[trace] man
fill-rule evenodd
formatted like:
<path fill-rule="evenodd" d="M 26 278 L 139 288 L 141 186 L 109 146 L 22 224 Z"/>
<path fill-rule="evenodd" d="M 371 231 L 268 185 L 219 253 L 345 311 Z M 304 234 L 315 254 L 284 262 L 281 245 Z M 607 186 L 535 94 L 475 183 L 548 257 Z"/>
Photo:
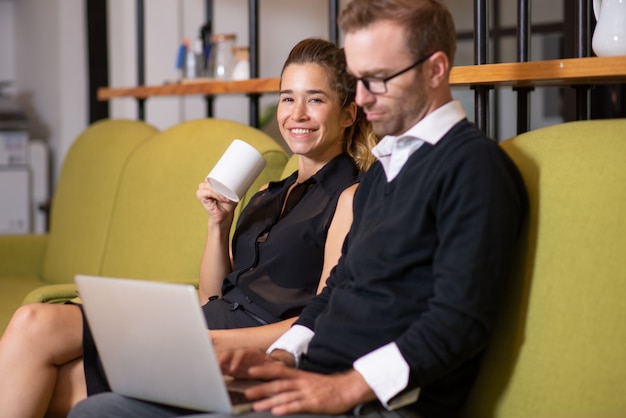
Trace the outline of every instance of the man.
<path fill-rule="evenodd" d="M 330 276 L 324 291 L 310 302 L 294 326 L 269 348 L 268 354 L 246 349 L 221 354 L 224 373 L 240 377 L 264 378 L 270 382 L 249 389 L 245 395 L 256 400 L 254 417 L 262 415 L 308 414 L 402 417 L 456 417 L 476 375 L 480 359 L 494 326 L 501 286 L 505 280 L 526 207 L 524 186 L 513 164 L 496 145 L 468 122 L 460 104 L 452 99 L 448 78 L 455 51 L 455 29 L 451 15 L 441 0 L 352 0 L 338 20 L 345 35 L 345 52 L 349 71 L 358 78 L 356 101 L 365 111 L 378 136 L 385 136 L 374 150 L 379 161 L 366 173 L 355 196 L 353 226 L 344 244 L 342 258 Z M 134 401 L 110 395 L 109 399 L 89 400 L 71 418 L 107 416 L 124 416 L 119 411 L 134 411 L 127 416 L 138 416 Z M 143 416 L 170 416 L 149 413 Z"/>

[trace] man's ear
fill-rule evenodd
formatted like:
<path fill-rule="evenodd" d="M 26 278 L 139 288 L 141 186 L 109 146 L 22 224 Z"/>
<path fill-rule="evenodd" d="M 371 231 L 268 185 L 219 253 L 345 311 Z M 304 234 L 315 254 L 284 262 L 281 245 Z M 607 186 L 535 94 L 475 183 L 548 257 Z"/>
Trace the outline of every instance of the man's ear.
<path fill-rule="evenodd" d="M 357 113 L 357 106 L 355 102 L 353 102 L 343 109 L 344 115 L 344 120 L 343 127 L 347 128 L 348 127 L 352 126 L 355 122 Z"/>
<path fill-rule="evenodd" d="M 429 79 L 432 87 L 438 86 L 444 81 L 448 79 L 450 68 L 450 62 L 446 54 L 441 51 L 437 51 L 430 57 L 428 61 L 430 62 L 429 69 Z"/>

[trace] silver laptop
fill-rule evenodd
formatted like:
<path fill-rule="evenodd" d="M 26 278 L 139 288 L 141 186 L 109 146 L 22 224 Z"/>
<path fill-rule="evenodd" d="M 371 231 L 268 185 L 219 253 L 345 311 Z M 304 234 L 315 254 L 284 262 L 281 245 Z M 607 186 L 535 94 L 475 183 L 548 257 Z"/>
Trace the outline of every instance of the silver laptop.
<path fill-rule="evenodd" d="M 251 404 L 243 400 L 242 392 L 250 383 L 242 380 L 229 382 L 222 376 L 195 288 L 191 285 L 82 275 L 77 275 L 75 279 L 89 325 L 112 391 L 130 397 L 194 410 L 230 413 L 239 413 L 251 410 Z M 231 401 L 232 392 L 239 392 L 240 401 Z"/>

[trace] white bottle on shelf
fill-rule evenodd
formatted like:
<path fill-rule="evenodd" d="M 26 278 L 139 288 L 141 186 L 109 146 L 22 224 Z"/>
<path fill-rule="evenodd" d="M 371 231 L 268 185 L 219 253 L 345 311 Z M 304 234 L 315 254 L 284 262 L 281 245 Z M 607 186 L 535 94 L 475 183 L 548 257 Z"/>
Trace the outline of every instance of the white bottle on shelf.
<path fill-rule="evenodd" d="M 234 64 L 233 49 L 236 39 L 236 34 L 214 34 L 212 38 L 211 58 L 212 64 L 212 78 L 226 80 L 231 79 L 233 66 Z"/>
<path fill-rule="evenodd" d="M 245 80 L 250 78 L 249 48 L 245 47 L 237 47 L 233 48 L 234 54 L 235 63 L 232 74 L 232 80 Z"/>
<path fill-rule="evenodd" d="M 197 63 L 196 56 L 192 47 L 189 43 L 189 39 L 185 39 L 186 50 L 185 61 L 185 78 L 190 79 L 196 78 L 198 76 L 197 71 L 198 66 Z"/>

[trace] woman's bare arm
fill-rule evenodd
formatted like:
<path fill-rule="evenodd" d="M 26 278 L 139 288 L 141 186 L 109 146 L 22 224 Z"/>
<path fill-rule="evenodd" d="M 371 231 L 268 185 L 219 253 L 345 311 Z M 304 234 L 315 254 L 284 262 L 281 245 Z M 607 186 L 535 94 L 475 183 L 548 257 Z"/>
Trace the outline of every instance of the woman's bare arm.
<path fill-rule="evenodd" d="M 221 296 L 222 283 L 227 274 L 232 271 L 232 261 L 230 252 L 229 239 L 230 231 L 234 216 L 234 211 L 237 204 L 220 195 L 206 182 L 200 184 L 196 194 L 197 198 L 201 203 L 209 215 L 207 226 L 207 236 L 200 266 L 199 291 L 201 303 L 206 303 L 211 296 Z"/>
<path fill-rule="evenodd" d="M 331 271 L 337 263 L 340 257 L 345 238 L 351 227 L 353 219 L 353 200 L 358 184 L 354 184 L 343 191 L 338 201 L 336 210 L 331 223 L 325 244 L 324 255 L 324 263 L 318 287 L 318 294 L 324 287 L 327 279 Z"/>

